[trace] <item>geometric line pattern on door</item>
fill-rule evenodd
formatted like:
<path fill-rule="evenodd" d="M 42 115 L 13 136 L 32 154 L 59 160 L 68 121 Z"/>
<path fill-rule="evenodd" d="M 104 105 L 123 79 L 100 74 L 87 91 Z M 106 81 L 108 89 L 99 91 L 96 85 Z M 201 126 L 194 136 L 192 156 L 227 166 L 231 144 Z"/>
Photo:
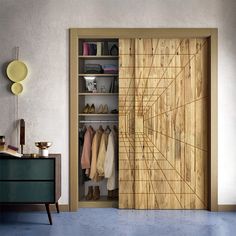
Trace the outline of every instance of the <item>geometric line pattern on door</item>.
<path fill-rule="evenodd" d="M 119 151 L 123 153 L 120 157 L 120 208 L 150 209 L 206 209 L 208 205 L 208 106 L 209 99 L 208 92 L 208 44 L 206 39 L 131 39 L 120 42 L 120 101 L 119 110 L 123 118 L 120 118 L 120 138 L 122 143 Z"/>

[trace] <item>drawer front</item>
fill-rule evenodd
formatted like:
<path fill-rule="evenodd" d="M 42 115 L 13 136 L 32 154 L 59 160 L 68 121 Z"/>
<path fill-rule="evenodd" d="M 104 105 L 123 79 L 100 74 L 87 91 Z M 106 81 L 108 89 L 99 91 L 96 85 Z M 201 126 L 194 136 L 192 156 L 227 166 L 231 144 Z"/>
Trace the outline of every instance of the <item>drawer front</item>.
<path fill-rule="evenodd" d="M 3 203 L 37 203 L 54 202 L 54 182 L 37 182 L 20 182 L 12 181 L 10 182 L 6 181 L 2 181 L 4 182 L 0 182 L 0 202 Z"/>
<path fill-rule="evenodd" d="M 54 159 L 0 159 L 0 180 L 54 180 Z"/>

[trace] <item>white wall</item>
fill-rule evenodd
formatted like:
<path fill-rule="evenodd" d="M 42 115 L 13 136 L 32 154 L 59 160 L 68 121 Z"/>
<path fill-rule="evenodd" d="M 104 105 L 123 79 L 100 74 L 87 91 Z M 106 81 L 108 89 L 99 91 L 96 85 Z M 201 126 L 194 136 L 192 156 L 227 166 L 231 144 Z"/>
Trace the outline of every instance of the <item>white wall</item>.
<path fill-rule="evenodd" d="M 0 0 L 0 63 L 1 67 L 0 80 L 0 105 L 1 109 L 0 122 L 0 134 L 8 135 L 8 141 L 16 145 L 15 121 L 17 117 L 26 119 L 26 152 L 37 152 L 33 142 L 40 140 L 50 140 L 54 142 L 50 152 L 62 152 L 62 194 L 61 203 L 68 203 L 68 97 L 69 93 L 68 88 L 69 77 L 68 64 L 69 42 L 68 29 L 74 27 L 157 27 L 217 27 L 219 31 L 219 156 L 219 204 L 236 204 L 236 103 L 236 49 L 235 45 L 236 35 L 236 19 L 235 15 L 236 9 L 236 0 L 230 0 L 110 0 Z M 16 110 L 17 99 L 6 89 L 10 84 L 4 73 L 6 63 L 14 58 L 13 50 L 14 46 L 20 46 L 20 56 L 28 65 L 30 69 L 30 74 L 24 84 L 26 93 L 19 97 L 19 106 L 18 117 Z"/>

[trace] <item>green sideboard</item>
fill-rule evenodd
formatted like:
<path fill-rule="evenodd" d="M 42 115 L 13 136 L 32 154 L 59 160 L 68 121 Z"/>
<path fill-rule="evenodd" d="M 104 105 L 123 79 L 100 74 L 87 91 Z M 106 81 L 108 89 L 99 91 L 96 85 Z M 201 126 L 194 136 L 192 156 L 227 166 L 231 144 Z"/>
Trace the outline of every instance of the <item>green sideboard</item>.
<path fill-rule="evenodd" d="M 31 158 L 24 156 L 22 158 L 18 158 L 1 155 L 0 158 L 0 204 L 45 204 L 50 224 L 52 224 L 52 220 L 50 211 L 49 204 L 56 204 L 58 214 L 59 211 L 58 201 L 61 195 L 61 154 L 52 154 L 47 158 Z"/>

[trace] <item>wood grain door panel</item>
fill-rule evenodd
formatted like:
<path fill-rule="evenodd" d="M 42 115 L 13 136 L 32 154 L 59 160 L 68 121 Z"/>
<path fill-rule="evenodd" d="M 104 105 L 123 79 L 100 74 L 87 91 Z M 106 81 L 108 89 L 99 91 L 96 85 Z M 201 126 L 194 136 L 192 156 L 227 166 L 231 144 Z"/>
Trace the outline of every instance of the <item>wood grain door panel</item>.
<path fill-rule="evenodd" d="M 135 162 L 134 158 L 135 154 L 135 139 L 134 141 L 135 124 L 134 101 L 135 97 L 134 90 L 135 83 L 134 77 L 135 73 L 134 62 L 134 39 L 120 39 L 119 42 L 119 208 L 129 209 L 133 209 L 135 207 L 134 202 L 134 193 L 135 195 L 134 186 Z"/>
<path fill-rule="evenodd" d="M 209 114 L 208 53 L 208 39 L 192 38 L 190 39 L 128 39 L 120 40 L 120 153 L 120 190 L 120 208 L 149 209 L 208 209 L 208 170 L 209 150 L 208 137 L 209 131 L 208 118 Z"/>

